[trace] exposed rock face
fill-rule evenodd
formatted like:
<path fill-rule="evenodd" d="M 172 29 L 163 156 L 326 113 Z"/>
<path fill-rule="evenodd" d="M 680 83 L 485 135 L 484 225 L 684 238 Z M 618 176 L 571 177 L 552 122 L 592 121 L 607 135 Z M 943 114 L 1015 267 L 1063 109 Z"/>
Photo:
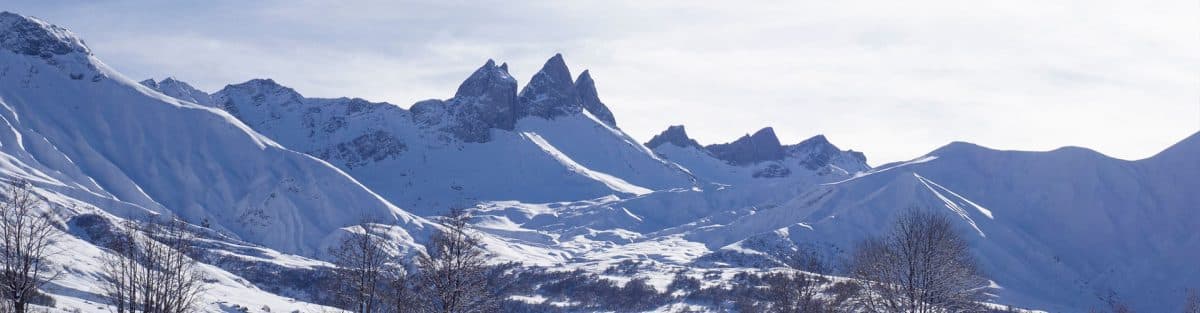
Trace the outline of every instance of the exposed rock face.
<path fill-rule="evenodd" d="M 669 127 L 659 134 L 655 136 L 645 144 L 649 148 L 653 149 L 665 144 L 670 144 L 681 147 L 695 147 L 703 151 L 708 151 L 696 141 L 688 136 L 683 125 L 675 125 Z"/>
<path fill-rule="evenodd" d="M 583 108 L 597 118 L 612 127 L 616 127 L 616 122 L 612 112 L 601 101 L 596 90 L 595 83 L 588 70 L 584 70 L 575 81 L 575 86 Z"/>
<path fill-rule="evenodd" d="M 267 123 L 272 120 L 276 120 L 282 117 L 286 111 L 298 109 L 302 104 L 304 99 L 299 93 L 292 89 L 281 85 L 270 79 L 254 79 L 240 84 L 229 85 L 214 95 L 213 100 L 215 104 L 249 125 L 254 126 Z"/>
<path fill-rule="evenodd" d="M 786 177 L 791 174 L 791 170 L 779 164 L 770 164 L 763 168 L 759 169 L 752 174 L 752 177 L 757 178 L 777 178 Z"/>
<path fill-rule="evenodd" d="M 171 76 L 160 81 L 156 81 L 152 79 L 144 80 L 138 83 L 156 90 L 168 96 L 182 100 L 208 106 L 213 106 L 213 100 L 211 95 L 195 88 L 185 82 L 177 80 Z"/>
<path fill-rule="evenodd" d="M 445 101 L 438 99 L 429 99 L 420 101 L 412 105 L 409 110 L 412 114 L 412 118 L 415 124 L 424 128 L 430 128 L 447 123 L 449 114 L 447 106 Z"/>
<path fill-rule="evenodd" d="M 431 100 L 422 101 L 411 107 L 415 121 L 426 126 L 440 125 L 446 131 L 466 142 L 487 142 L 490 138 L 490 129 L 495 128 L 505 130 L 511 130 L 515 127 L 517 99 L 517 83 L 508 72 L 506 64 L 497 66 L 493 60 L 489 60 L 460 85 L 454 98 L 445 101 Z"/>
<path fill-rule="evenodd" d="M 394 132 L 396 128 L 381 124 L 380 120 L 407 121 L 411 119 L 408 112 L 394 105 L 386 103 L 376 103 L 356 98 L 321 99 L 304 97 L 290 88 L 282 86 L 269 79 L 254 79 L 241 84 L 230 85 L 213 95 L 212 102 L 262 133 L 289 147 L 349 169 L 368 164 L 398 157 L 409 148 Z"/>
<path fill-rule="evenodd" d="M 442 129 L 461 141 L 479 143 L 489 141 L 491 129 L 513 130 L 517 120 L 526 117 L 536 117 L 548 119 L 574 114 L 579 114 L 586 110 L 602 122 L 616 128 L 616 123 L 612 113 L 600 100 L 595 89 L 595 84 L 587 70 L 573 82 L 570 73 L 560 53 L 547 61 L 542 68 L 518 94 L 516 81 L 508 72 L 507 64 L 496 65 L 495 61 L 489 60 L 460 85 L 455 97 L 447 100 L 426 100 L 414 104 L 411 109 L 414 121 L 419 125 Z"/>
<path fill-rule="evenodd" d="M 781 146 L 772 128 L 765 128 L 751 135 L 746 135 L 730 143 L 702 146 L 688 136 L 683 126 L 676 125 L 651 138 L 645 145 L 662 157 L 673 160 L 696 175 L 717 182 L 735 182 L 744 179 L 779 179 L 793 177 L 798 181 L 823 180 L 851 175 L 871 169 L 862 153 L 840 150 L 829 142 L 822 134 L 793 145 Z M 685 148 L 693 147 L 704 155 L 696 155 L 689 150 L 668 149 L 672 146 Z"/>
<path fill-rule="evenodd" d="M 715 157 L 732 165 L 748 165 L 768 161 L 781 161 L 796 162 L 805 169 L 816 171 L 829 171 L 853 173 L 870 169 L 863 154 L 852 150 L 844 151 L 831 144 L 824 135 L 818 135 L 793 145 L 782 146 L 772 128 L 768 127 L 758 131 L 751 135 L 746 135 L 730 143 L 709 145 L 701 148 Z M 645 146 L 653 149 L 665 143 L 669 143 L 681 147 L 693 146 L 700 147 L 698 143 L 688 137 L 682 126 L 672 126 L 650 140 Z M 784 177 L 791 173 L 784 167 L 768 167 L 754 174 L 755 177 Z"/>
<path fill-rule="evenodd" d="M 866 163 L 866 158 L 863 153 L 851 150 L 843 151 L 828 141 L 824 135 L 818 135 L 794 145 L 790 145 L 785 147 L 787 155 L 799 159 L 801 165 L 810 170 L 816 170 L 826 166 L 832 164 L 852 173 L 858 171 L 863 171 L 869 169 Z"/>
<path fill-rule="evenodd" d="M 65 29 L 31 17 L 27 17 L 5 11 L 0 13 L 0 48 L 20 54 L 38 56 L 44 58 L 49 58 L 55 55 L 62 55 L 77 52 L 86 55 L 90 55 L 92 51 L 75 34 Z"/>
<path fill-rule="evenodd" d="M 506 64 L 497 67 L 493 60 L 488 60 L 486 64 L 477 70 L 465 81 L 461 84 L 454 98 L 449 102 L 453 105 L 460 125 L 474 125 L 478 128 L 496 128 L 506 130 L 512 130 L 516 121 L 515 113 L 517 84 L 514 78 L 508 73 Z"/>
<path fill-rule="evenodd" d="M 345 142 L 338 143 L 332 146 L 308 153 L 324 160 L 341 160 L 347 168 L 353 168 L 396 157 L 407 150 L 407 146 L 389 133 L 381 130 L 377 130 L 361 135 Z"/>
<path fill-rule="evenodd" d="M 539 72 L 535 74 L 518 96 L 518 117 L 534 116 L 551 119 L 559 116 L 582 113 L 579 95 L 572 80 L 571 75 L 561 55 L 557 54 L 547 61 Z"/>
<path fill-rule="evenodd" d="M 744 165 L 767 161 L 782 160 L 786 156 L 783 148 L 771 127 L 767 127 L 760 130 L 751 135 L 746 135 L 731 143 L 710 145 L 706 147 L 714 156 L 731 164 L 736 165 Z"/>

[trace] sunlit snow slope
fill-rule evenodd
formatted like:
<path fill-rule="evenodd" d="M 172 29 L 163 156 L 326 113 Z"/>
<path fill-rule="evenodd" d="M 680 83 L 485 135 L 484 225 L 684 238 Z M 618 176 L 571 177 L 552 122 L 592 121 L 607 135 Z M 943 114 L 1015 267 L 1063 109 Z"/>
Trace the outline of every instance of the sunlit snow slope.
<path fill-rule="evenodd" d="M 1003 301 L 1032 307 L 1071 312 L 1102 306 L 1099 299 L 1112 293 L 1140 310 L 1167 311 L 1181 306 L 1185 288 L 1195 288 L 1200 279 L 1200 269 L 1194 265 L 1200 258 L 1200 235 L 1194 230 L 1200 223 L 1200 195 L 1184 190 L 1198 190 L 1200 134 L 1196 134 L 1149 159 L 1134 161 L 1117 160 L 1082 148 L 1064 148 L 1047 152 L 999 151 L 965 143 L 953 143 L 914 161 L 885 165 L 849 180 L 824 184 L 778 206 L 743 214 L 729 221 L 700 223 L 674 230 L 695 241 L 707 243 L 713 249 L 744 250 L 745 239 L 758 244 L 780 241 L 824 247 L 835 253 L 845 251 L 863 237 L 885 228 L 897 212 L 909 207 L 931 208 L 955 216 L 990 277 L 1004 289 L 997 291 Z"/>
<path fill-rule="evenodd" d="M 391 233 L 399 249 L 419 249 L 418 240 L 428 235 L 429 223 L 387 202 L 343 172 L 321 160 L 285 148 L 260 135 L 224 111 L 174 99 L 129 80 L 98 60 L 74 33 L 38 20 L 6 12 L 0 14 L 0 178 L 6 181 L 25 180 L 35 185 L 35 191 L 55 204 L 53 211 L 70 234 L 58 241 L 59 248 L 70 252 L 55 264 L 69 269 L 61 282 L 49 289 L 66 297 L 63 301 L 80 305 L 84 301 L 96 301 L 99 258 L 103 253 L 80 228 L 83 216 L 105 219 L 144 218 L 150 214 L 177 216 L 192 223 L 209 225 L 213 235 L 229 242 L 243 242 L 295 254 L 317 256 L 349 226 L 367 217 L 398 226 Z M 299 309 L 305 304 L 277 297 L 232 274 L 210 266 L 205 266 L 214 282 L 210 296 L 246 300 L 242 305 L 264 304 Z M 297 266 L 284 260 L 305 258 L 256 252 L 256 258 L 286 266 Z M 206 306 L 216 310 L 219 304 L 206 301 Z M 81 309 L 92 310 L 98 307 L 93 303 Z"/>

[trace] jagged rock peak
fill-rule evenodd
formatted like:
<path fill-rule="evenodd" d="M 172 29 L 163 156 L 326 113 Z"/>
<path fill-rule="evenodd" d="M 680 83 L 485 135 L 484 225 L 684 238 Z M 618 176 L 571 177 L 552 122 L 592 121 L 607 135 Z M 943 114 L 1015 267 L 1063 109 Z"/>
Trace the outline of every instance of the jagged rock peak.
<path fill-rule="evenodd" d="M 780 145 L 777 137 L 772 127 L 766 127 L 754 133 L 751 137 L 755 142 L 763 143 L 767 143 L 771 145 Z"/>
<path fill-rule="evenodd" d="M 688 136 L 683 125 L 673 125 L 654 137 L 644 145 L 652 149 L 668 143 L 680 147 L 695 147 L 702 150 L 705 150 L 698 142 Z"/>
<path fill-rule="evenodd" d="M 447 112 L 454 116 L 455 125 L 448 125 L 447 130 L 463 141 L 472 142 L 485 142 L 490 140 L 490 129 L 494 128 L 506 130 L 511 130 L 515 128 L 517 99 L 517 81 L 507 72 L 507 63 L 497 66 L 494 60 L 490 59 L 460 85 L 455 97 L 443 103 L 426 101 L 413 106 L 414 118 L 425 124 L 436 123 L 439 115 Z"/>
<path fill-rule="evenodd" d="M 5 11 L 0 13 L 0 48 L 12 51 L 19 54 L 38 56 L 44 58 L 72 53 L 81 53 L 85 55 L 90 55 L 91 51 L 82 40 L 72 32 L 68 30 L 33 17 L 29 17 Z"/>
<path fill-rule="evenodd" d="M 785 157 L 785 152 L 775 133 L 771 127 L 767 127 L 758 131 L 751 135 L 746 135 L 733 142 L 724 144 L 716 144 L 705 147 L 715 156 L 731 164 L 738 165 L 743 165 L 756 163 L 766 161 L 781 160 Z"/>
<path fill-rule="evenodd" d="M 556 54 L 545 63 L 541 70 L 534 75 L 529 83 L 523 88 L 518 97 L 518 117 L 537 116 L 549 119 L 560 116 L 579 113 L 583 110 L 569 70 L 566 65 L 561 54 Z"/>
<path fill-rule="evenodd" d="M 557 81 L 561 81 L 565 79 L 565 81 L 570 82 L 571 78 L 570 72 L 561 53 L 557 53 L 546 61 L 539 73 L 542 74 L 548 75 L 547 77 Z"/>
<path fill-rule="evenodd" d="M 613 127 L 616 127 L 616 122 L 612 112 L 609 109 L 599 98 L 595 85 L 595 83 L 588 70 L 584 70 L 575 81 L 575 87 L 582 106 L 586 110 L 598 119 Z"/>
<path fill-rule="evenodd" d="M 500 66 L 496 66 L 495 61 L 489 58 L 486 63 L 470 75 L 459 87 L 456 93 L 455 97 L 491 97 L 495 99 L 508 98 L 510 93 L 514 99 L 516 94 L 516 80 L 508 73 L 506 63 Z"/>

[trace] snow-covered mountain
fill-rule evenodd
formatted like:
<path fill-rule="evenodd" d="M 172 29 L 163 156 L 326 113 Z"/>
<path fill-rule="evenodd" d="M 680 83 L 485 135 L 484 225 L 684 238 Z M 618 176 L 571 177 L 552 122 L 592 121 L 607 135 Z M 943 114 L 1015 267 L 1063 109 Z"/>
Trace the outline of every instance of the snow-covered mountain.
<path fill-rule="evenodd" d="M 9 13 L 2 16 L 5 28 L 2 87 L 4 133 L 5 173 L 9 178 L 29 180 L 57 193 L 103 204 L 120 216 L 131 217 L 146 213 L 177 214 L 190 221 L 209 220 L 216 228 L 250 242 L 268 245 L 291 253 L 314 254 L 323 238 L 342 226 L 353 224 L 358 216 L 395 220 L 414 220 L 411 215 L 385 201 L 347 175 L 323 162 L 284 148 L 262 136 L 225 112 L 164 96 L 123 77 L 95 58 L 75 35 L 40 21 Z"/>
<path fill-rule="evenodd" d="M 360 218 L 373 218 L 398 227 L 393 228 L 394 245 L 403 250 L 421 249 L 418 240 L 429 235 L 430 223 L 389 203 L 348 175 L 325 162 L 286 148 L 259 134 L 224 111 L 171 98 L 128 79 L 98 60 L 79 37 L 67 30 L 33 18 L 6 12 L 0 14 L 0 124 L 0 175 L 5 181 L 24 180 L 33 184 L 37 193 L 56 204 L 55 215 L 65 221 L 69 232 L 78 234 L 76 219 L 86 216 L 115 220 L 122 218 L 140 219 L 150 214 L 179 217 L 196 225 L 206 224 L 217 239 L 306 256 L 318 256 L 345 231 L 344 227 L 357 224 Z M 95 295 L 102 252 L 84 237 L 69 236 L 59 242 L 71 257 L 62 259 L 62 265 L 72 267 L 57 291 L 67 294 Z M 211 266 L 209 270 L 221 287 L 214 295 L 229 293 L 261 297 L 260 303 L 288 303 L 229 273 Z M 296 265 L 314 261 L 243 249 L 244 257 L 286 264 L 290 257 Z M 236 257 L 238 251 L 226 251 Z"/>
<path fill-rule="evenodd" d="M 176 215 L 196 225 L 207 225 L 201 244 L 214 283 L 209 310 L 231 310 L 231 304 L 289 310 L 319 310 L 307 280 L 328 266 L 323 251 L 365 217 L 380 222 L 397 253 L 412 257 L 436 226 L 425 219 L 453 207 L 474 207 L 474 223 L 493 259 L 599 273 L 622 261 L 643 260 L 651 270 L 640 273 L 661 290 L 677 271 L 731 280 L 733 272 L 785 266 L 797 246 L 815 247 L 832 260 L 840 259 L 859 239 L 884 229 L 896 213 L 912 206 L 941 210 L 956 217 L 995 285 L 996 302 L 1072 313 L 1100 305 L 1098 297 L 1111 291 L 1140 310 L 1155 312 L 1174 309 L 1184 287 L 1199 288 L 1200 221 L 1200 132 L 1144 161 L 1117 160 L 1079 147 L 1043 152 L 1002 151 L 956 142 L 913 160 L 871 168 L 862 153 L 838 148 L 822 135 L 785 145 L 769 127 L 727 143 L 703 145 L 688 136 L 683 126 L 673 126 L 642 145 L 617 127 L 617 119 L 598 96 L 595 81 L 587 70 L 574 79 L 561 55 L 555 55 L 520 89 L 506 66 L 490 60 L 470 75 L 450 99 L 421 101 L 408 108 L 354 98 L 310 98 L 271 79 L 255 79 L 208 94 L 174 78 L 133 82 L 101 62 L 76 34 L 33 18 L 0 12 L 0 124 L 0 179 L 32 181 L 38 193 L 51 201 L 69 234 L 59 245 L 74 253 L 54 260 L 71 271 L 50 292 L 71 308 L 97 309 L 94 285 L 100 279 L 101 235 L 117 221 L 155 214 Z"/>
<path fill-rule="evenodd" d="M 507 73 L 507 65 L 488 61 L 465 80 L 452 99 L 421 101 L 408 110 L 396 105 L 348 98 L 328 99 L 308 98 L 267 78 L 227 86 L 209 97 L 187 93 L 187 97 L 207 99 L 259 132 L 289 148 L 326 160 L 350 174 L 391 202 L 425 215 L 436 214 L 452 206 L 470 206 L 480 201 L 512 200 L 537 203 L 597 198 L 610 195 L 629 196 L 645 194 L 657 190 L 693 186 L 693 178 L 676 165 L 662 160 L 616 127 L 615 119 L 597 96 L 594 79 L 586 71 L 573 81 L 561 55 L 554 55 L 518 95 L 515 80 Z M 177 93 L 174 88 L 161 90 L 165 94 Z M 162 81 L 158 86 L 171 86 Z"/>
<path fill-rule="evenodd" d="M 1200 220 L 1200 195 L 1182 190 L 1200 187 L 1200 158 L 1195 154 L 1200 147 L 1200 132 L 1153 157 L 1137 161 L 1117 160 L 1083 148 L 1064 148 L 1047 152 L 998 151 L 966 143 L 953 143 L 912 161 L 882 166 L 847 180 L 823 184 L 790 201 L 771 208 L 748 212 L 724 220 L 691 224 L 671 232 L 687 234 L 684 238 L 716 247 L 724 258 L 779 245 L 804 244 L 825 247 L 834 252 L 846 249 L 865 236 L 885 227 L 896 213 L 908 207 L 934 208 L 958 216 L 975 252 L 992 278 L 1002 288 L 996 291 L 1004 300 L 1026 306 L 1069 312 L 1104 305 L 1098 300 L 1111 292 L 1138 309 L 1160 312 L 1175 309 L 1180 303 L 1161 299 L 1183 299 L 1184 288 L 1194 288 L 1200 273 L 1194 262 L 1200 259 L 1200 236 L 1194 231 Z"/>
<path fill-rule="evenodd" d="M 685 168 L 703 182 L 720 186 L 722 197 L 730 203 L 724 208 L 732 208 L 781 202 L 794 197 L 817 184 L 847 179 L 858 173 L 871 169 L 863 154 L 852 150 L 844 151 L 833 145 L 821 134 L 792 145 L 782 145 L 770 126 L 731 142 L 704 146 L 689 137 L 683 125 L 670 127 L 645 144 L 658 155 Z"/>

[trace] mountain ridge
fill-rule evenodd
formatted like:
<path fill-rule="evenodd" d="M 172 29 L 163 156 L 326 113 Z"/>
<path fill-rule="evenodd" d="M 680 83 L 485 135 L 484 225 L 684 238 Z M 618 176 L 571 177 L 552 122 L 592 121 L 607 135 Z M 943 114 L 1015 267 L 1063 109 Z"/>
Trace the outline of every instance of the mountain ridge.
<path fill-rule="evenodd" d="M 692 179 L 688 173 L 661 159 L 620 130 L 596 94 L 590 74 L 581 74 L 578 87 L 572 81 L 561 55 L 556 55 L 519 95 L 515 92 L 517 83 L 507 72 L 507 65 L 489 60 L 461 83 L 454 97 L 444 100 L 425 100 L 412 105 L 410 111 L 388 103 L 376 103 L 354 98 L 309 98 L 268 78 L 228 85 L 212 95 L 213 103 L 255 129 L 287 147 L 330 162 L 359 179 L 392 202 L 425 214 L 480 200 L 564 201 L 618 194 L 630 195 L 656 190 L 690 186 Z M 525 171 L 573 173 L 563 177 L 555 175 L 526 175 Z M 479 156 L 491 154 L 496 166 L 488 168 Z M 608 120 L 592 115 L 592 111 L 609 114 Z M 517 187 L 546 192 L 519 192 Z M 589 95 L 582 98 L 574 93 L 578 89 Z M 551 191 L 551 186 L 574 191 Z M 513 180 L 526 182 L 516 185 L 505 183 Z M 461 173 L 465 176 L 448 176 L 444 173 Z M 590 144 L 577 140 L 585 136 Z M 522 112 L 521 107 L 536 108 Z M 491 177 L 485 181 L 482 172 Z"/>

